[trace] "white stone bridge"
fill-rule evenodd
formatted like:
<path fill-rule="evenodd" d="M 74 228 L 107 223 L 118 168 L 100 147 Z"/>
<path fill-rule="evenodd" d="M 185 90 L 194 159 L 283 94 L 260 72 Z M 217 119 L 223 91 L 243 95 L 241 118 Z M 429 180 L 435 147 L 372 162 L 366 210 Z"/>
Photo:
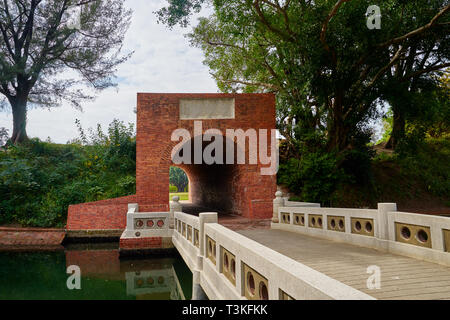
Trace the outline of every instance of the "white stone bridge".
<path fill-rule="evenodd" d="M 129 240 L 164 238 L 163 243 L 172 243 L 193 273 L 194 284 L 193 298 L 200 298 L 204 292 L 210 299 L 290 300 L 299 299 L 450 299 L 450 218 L 437 216 L 398 212 L 394 203 L 380 203 L 377 209 L 320 208 L 317 204 L 293 202 L 281 197 L 281 193 L 277 192 L 274 202 L 274 216 L 270 229 L 243 230 L 235 232 L 219 224 L 217 213 L 201 213 L 197 216 L 183 213 L 177 199 L 171 203 L 171 212 L 161 213 L 138 213 L 136 205 L 130 205 L 127 228 L 121 238 Z"/>

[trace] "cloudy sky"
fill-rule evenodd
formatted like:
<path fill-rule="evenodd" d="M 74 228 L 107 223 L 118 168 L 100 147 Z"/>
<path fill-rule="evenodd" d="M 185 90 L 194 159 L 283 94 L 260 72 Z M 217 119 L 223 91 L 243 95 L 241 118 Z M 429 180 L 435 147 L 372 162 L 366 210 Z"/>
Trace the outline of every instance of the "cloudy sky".
<path fill-rule="evenodd" d="M 31 137 L 38 137 L 44 140 L 50 137 L 52 141 L 65 144 L 68 140 L 78 136 L 75 120 L 79 118 L 84 128 L 95 127 L 98 122 L 106 129 L 109 123 L 115 118 L 122 120 L 127 123 L 136 121 L 136 116 L 133 111 L 136 106 L 136 92 L 218 92 L 217 86 L 211 77 L 207 67 L 202 64 L 203 58 L 202 52 L 198 49 L 190 47 L 187 40 L 184 36 L 189 30 L 180 28 L 167 29 L 164 25 L 158 24 L 154 12 L 166 4 L 165 0 L 127 0 L 126 5 L 134 11 L 131 25 L 126 36 L 124 44 L 124 52 L 136 51 L 131 59 L 119 67 L 117 75 L 119 80 L 118 87 L 101 92 L 93 102 L 88 102 L 83 105 L 83 112 L 78 111 L 68 104 L 64 104 L 60 107 L 49 110 L 45 109 L 33 109 L 28 112 L 27 134 Z M 12 113 L 3 111 L 0 114 L 0 127 L 6 127 L 12 134 Z"/>

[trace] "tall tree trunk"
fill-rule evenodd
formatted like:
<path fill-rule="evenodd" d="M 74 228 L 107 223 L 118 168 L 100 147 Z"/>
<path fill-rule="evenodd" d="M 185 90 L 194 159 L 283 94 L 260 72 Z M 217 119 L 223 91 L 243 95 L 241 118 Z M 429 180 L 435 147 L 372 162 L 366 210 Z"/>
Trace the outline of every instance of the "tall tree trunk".
<path fill-rule="evenodd" d="M 342 99 L 342 95 L 339 95 L 334 102 L 333 111 L 331 120 L 328 124 L 328 136 L 327 149 L 330 151 L 334 151 L 338 152 L 342 151 L 348 147 L 349 143 L 349 135 L 350 129 L 346 123 L 343 114 L 343 108 L 341 103 Z"/>
<path fill-rule="evenodd" d="M 11 140 L 13 144 L 17 144 L 22 143 L 28 140 L 26 129 L 27 104 L 27 98 L 17 98 L 11 101 L 10 101 L 12 109 L 13 117 L 13 131 L 12 135 Z"/>
<path fill-rule="evenodd" d="M 328 138 L 327 149 L 330 151 L 334 151 L 339 152 L 344 150 L 348 147 L 349 143 L 348 134 L 350 130 L 345 124 L 342 119 L 333 119 L 333 123 L 331 125 L 328 130 Z"/>
<path fill-rule="evenodd" d="M 398 143 L 405 135 L 405 117 L 402 111 L 397 108 L 393 105 L 392 104 L 393 116 L 393 123 L 392 132 L 390 137 L 386 145 L 386 148 L 390 149 L 394 149 L 397 147 Z"/>

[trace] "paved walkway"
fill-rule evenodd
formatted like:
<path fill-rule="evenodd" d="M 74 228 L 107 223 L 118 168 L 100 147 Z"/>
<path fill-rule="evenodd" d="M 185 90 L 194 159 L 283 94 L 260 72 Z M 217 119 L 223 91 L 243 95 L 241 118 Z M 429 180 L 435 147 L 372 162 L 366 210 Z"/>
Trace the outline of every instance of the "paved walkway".
<path fill-rule="evenodd" d="M 213 209 L 193 204 L 187 201 L 179 201 L 182 205 L 182 211 L 185 213 L 197 216 L 202 212 L 218 212 L 218 222 L 222 225 L 230 229 L 235 231 L 239 230 L 256 229 L 270 229 L 271 219 L 251 219 L 243 217 L 238 215 L 234 215 L 224 211 L 218 211 L 217 209 Z"/>
<path fill-rule="evenodd" d="M 341 282 L 360 290 L 378 299 L 398 299 L 402 300 L 415 299 L 450 299 L 450 268 L 440 265 L 363 247 L 321 239 L 282 230 L 254 230 L 241 230 L 237 232 L 298 261 Z M 367 266 L 376 265 L 381 268 L 381 289 L 368 290 L 366 282 L 370 275 L 367 271 Z"/>

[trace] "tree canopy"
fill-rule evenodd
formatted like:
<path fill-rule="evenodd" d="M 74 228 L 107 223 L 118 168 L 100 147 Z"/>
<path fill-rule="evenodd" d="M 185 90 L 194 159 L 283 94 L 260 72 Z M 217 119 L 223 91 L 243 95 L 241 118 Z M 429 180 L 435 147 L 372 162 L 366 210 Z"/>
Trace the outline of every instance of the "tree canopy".
<path fill-rule="evenodd" d="M 11 139 L 14 143 L 26 140 L 26 114 L 28 104 L 49 108 L 59 104 L 62 100 L 66 100 L 76 107 L 81 108 L 81 102 L 93 98 L 84 88 L 89 87 L 95 90 L 101 90 L 114 85 L 114 75 L 117 66 L 127 60 L 130 54 L 120 54 L 122 43 L 130 22 L 131 12 L 124 7 L 124 0 L 32 0 L 28 1 L 14 0 L 5 0 L 0 2 L 0 92 L 7 101 L 12 109 L 14 126 Z"/>
<path fill-rule="evenodd" d="M 395 99 L 401 100 L 403 106 L 396 109 L 413 108 L 412 95 L 402 100 L 401 91 L 413 93 L 436 84 L 435 75 L 450 65 L 449 52 L 449 3 L 443 0 L 419 0 L 411 1 L 397 0 L 375 1 L 329 0 L 310 1 L 248 0 L 208 0 L 169 1 L 169 6 L 159 11 L 161 21 L 171 26 L 177 24 L 186 25 L 187 13 L 192 8 L 208 3 L 213 7 L 213 15 L 201 19 L 189 35 L 192 44 L 202 49 L 205 55 L 205 62 L 222 91 L 264 92 L 276 92 L 278 99 L 278 127 L 291 146 L 305 145 L 309 150 L 323 144 L 328 151 L 340 152 L 354 148 L 370 135 L 367 123 L 378 115 L 379 106 L 385 101 L 397 105 Z M 381 29 L 367 29 L 367 8 L 376 3 L 381 9 Z"/>

